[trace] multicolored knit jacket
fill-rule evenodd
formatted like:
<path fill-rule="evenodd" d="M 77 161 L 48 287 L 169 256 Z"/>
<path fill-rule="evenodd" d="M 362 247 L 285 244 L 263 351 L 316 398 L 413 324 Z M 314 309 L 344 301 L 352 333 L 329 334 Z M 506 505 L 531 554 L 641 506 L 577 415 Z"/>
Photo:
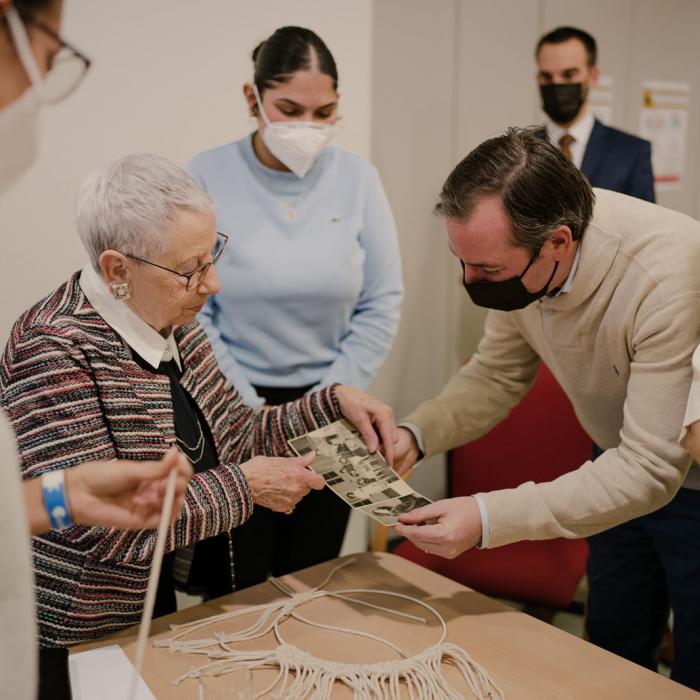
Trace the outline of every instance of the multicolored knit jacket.
<path fill-rule="evenodd" d="M 79 273 L 20 317 L 14 326 L 0 366 L 1 399 L 16 434 L 23 476 L 26 480 L 55 469 L 71 467 L 88 460 L 158 460 L 175 442 L 173 410 L 168 377 L 144 371 L 132 358 L 129 348 L 92 307 L 80 289 Z M 182 363 L 182 385 L 196 401 L 210 427 L 222 466 L 194 476 L 187 490 L 184 509 L 168 533 L 167 550 L 178 548 L 232 529 L 248 519 L 254 506 L 244 477 L 236 464 L 257 455 L 289 455 L 287 440 L 340 418 L 334 387 L 322 390 L 289 404 L 256 413 L 247 406 L 220 371 L 203 328 L 196 321 L 175 330 Z M 42 646 L 67 646 L 91 640 L 138 623 L 142 610 L 156 534 L 154 530 L 130 531 L 76 525 L 33 538 L 33 546 L 40 639 Z"/>

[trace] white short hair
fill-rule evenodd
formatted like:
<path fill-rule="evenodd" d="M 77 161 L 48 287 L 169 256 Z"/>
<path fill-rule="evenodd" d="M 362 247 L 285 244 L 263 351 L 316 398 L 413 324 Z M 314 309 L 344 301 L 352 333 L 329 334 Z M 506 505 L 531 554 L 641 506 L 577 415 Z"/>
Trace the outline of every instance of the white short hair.
<path fill-rule="evenodd" d="M 160 254 L 168 245 L 168 230 L 182 209 L 214 215 L 214 204 L 210 197 L 186 171 L 168 159 L 154 154 L 140 153 L 129 155 L 113 163 L 106 168 L 91 175 L 83 182 L 75 201 L 75 215 L 78 232 L 94 268 L 99 272 L 99 257 L 106 250 L 114 250 L 145 259 Z"/>

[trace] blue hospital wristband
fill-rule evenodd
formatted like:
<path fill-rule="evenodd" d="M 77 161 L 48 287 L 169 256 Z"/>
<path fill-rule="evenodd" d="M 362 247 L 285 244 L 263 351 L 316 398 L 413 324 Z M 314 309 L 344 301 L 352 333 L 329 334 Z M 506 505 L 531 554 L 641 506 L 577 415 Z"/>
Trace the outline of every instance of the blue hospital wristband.
<path fill-rule="evenodd" d="M 61 529 L 73 525 L 73 521 L 70 514 L 66 498 L 66 494 L 64 484 L 64 469 L 60 469 L 53 471 L 42 474 L 42 489 L 43 499 L 52 529 Z"/>

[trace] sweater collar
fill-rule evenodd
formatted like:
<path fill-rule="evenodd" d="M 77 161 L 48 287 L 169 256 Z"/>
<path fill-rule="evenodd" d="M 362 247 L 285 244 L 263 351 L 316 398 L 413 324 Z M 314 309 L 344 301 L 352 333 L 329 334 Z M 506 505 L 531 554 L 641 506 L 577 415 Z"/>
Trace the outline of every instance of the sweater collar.
<path fill-rule="evenodd" d="M 610 270 L 619 250 L 621 243 L 619 236 L 607 229 L 605 222 L 607 218 L 605 214 L 609 204 L 605 191 L 595 190 L 596 200 L 592 220 L 582 236 L 579 248 L 580 254 L 575 276 L 567 294 L 560 294 L 542 301 L 550 308 L 560 310 L 572 309 L 588 300 L 598 287 Z"/>

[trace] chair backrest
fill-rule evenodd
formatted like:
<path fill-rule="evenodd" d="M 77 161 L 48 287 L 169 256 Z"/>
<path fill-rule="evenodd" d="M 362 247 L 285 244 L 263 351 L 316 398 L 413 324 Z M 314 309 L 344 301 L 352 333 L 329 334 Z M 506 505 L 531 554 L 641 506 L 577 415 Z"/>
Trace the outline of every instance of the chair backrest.
<path fill-rule="evenodd" d="M 506 419 L 480 439 L 455 449 L 449 454 L 449 494 L 455 496 L 512 487 L 529 480 L 537 482 L 549 481 L 576 468 L 591 458 L 592 442 L 580 426 L 569 400 L 547 367 L 542 363 L 532 388 Z"/>
<path fill-rule="evenodd" d="M 548 369 L 541 364 L 533 387 L 505 420 L 482 438 L 455 449 L 449 454 L 450 496 L 468 495 L 477 492 L 514 487 L 528 480 L 539 482 L 548 481 L 576 468 L 591 457 L 592 442 L 580 426 L 568 399 Z M 453 560 L 427 554 L 406 541 L 399 544 L 396 553 L 483 593 L 556 609 L 565 609 L 570 606 L 576 588 L 585 571 L 588 550 L 585 540 L 559 540 L 523 541 L 495 549 L 469 550 Z"/>

